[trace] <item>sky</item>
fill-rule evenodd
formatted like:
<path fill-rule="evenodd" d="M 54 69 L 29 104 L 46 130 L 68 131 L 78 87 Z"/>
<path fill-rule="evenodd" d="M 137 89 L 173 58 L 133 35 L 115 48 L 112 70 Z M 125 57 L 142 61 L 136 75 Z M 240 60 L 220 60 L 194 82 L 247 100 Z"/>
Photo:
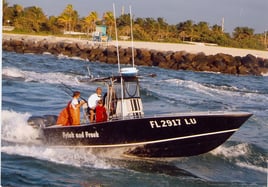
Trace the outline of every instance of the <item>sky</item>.
<path fill-rule="evenodd" d="M 142 18 L 146 18 L 148 17 L 156 19 L 161 16 L 168 24 L 175 24 L 189 20 L 191 20 L 195 23 L 202 21 L 208 22 L 210 26 L 216 24 L 220 26 L 224 17 L 224 28 L 225 32 L 232 33 L 235 27 L 246 27 L 253 28 L 256 33 L 263 33 L 268 30 L 268 0 L 113 0 L 115 1 L 107 0 L 6 0 L 9 6 L 16 4 L 22 5 L 23 7 L 36 6 L 41 8 L 46 16 L 59 16 L 68 4 L 72 4 L 74 9 L 78 12 L 79 16 L 83 17 L 87 16 L 90 12 L 95 11 L 102 17 L 103 13 L 109 11 L 113 11 L 113 3 L 115 4 L 116 16 L 119 16 L 123 6 L 126 13 L 129 13 L 129 7 L 131 4 L 131 8 L 134 19 L 138 17 Z"/>

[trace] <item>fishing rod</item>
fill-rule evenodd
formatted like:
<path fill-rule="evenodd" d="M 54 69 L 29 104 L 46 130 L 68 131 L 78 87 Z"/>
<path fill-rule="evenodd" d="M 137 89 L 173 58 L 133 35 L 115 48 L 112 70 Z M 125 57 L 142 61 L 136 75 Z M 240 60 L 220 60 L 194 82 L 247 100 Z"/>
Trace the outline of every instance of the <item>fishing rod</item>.
<path fill-rule="evenodd" d="M 61 85 L 65 88 L 72 92 L 73 93 L 75 92 L 69 87 L 65 84 L 61 82 Z M 72 97 L 73 96 L 69 93 L 64 89 L 63 89 L 67 95 L 68 95 Z M 87 104 L 87 100 L 80 95 L 80 98 L 86 102 Z"/>

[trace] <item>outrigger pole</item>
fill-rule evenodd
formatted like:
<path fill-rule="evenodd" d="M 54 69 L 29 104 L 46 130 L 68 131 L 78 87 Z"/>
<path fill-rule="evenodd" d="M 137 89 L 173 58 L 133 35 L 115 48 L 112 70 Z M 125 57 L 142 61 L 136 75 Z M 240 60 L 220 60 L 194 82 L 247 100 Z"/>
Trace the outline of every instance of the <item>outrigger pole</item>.
<path fill-rule="evenodd" d="M 133 38 L 133 34 L 132 21 L 133 21 L 132 18 L 131 5 L 129 6 L 130 14 L 130 19 L 131 33 L 131 38 L 132 52 L 132 65 L 134 69 L 134 47 Z"/>
<path fill-rule="evenodd" d="M 118 68 L 118 73 L 120 73 L 120 64 L 119 53 L 118 42 L 117 29 L 116 16 L 115 9 L 115 5 L 113 2 L 113 10 L 114 18 L 115 28 L 116 42 L 117 54 Z"/>

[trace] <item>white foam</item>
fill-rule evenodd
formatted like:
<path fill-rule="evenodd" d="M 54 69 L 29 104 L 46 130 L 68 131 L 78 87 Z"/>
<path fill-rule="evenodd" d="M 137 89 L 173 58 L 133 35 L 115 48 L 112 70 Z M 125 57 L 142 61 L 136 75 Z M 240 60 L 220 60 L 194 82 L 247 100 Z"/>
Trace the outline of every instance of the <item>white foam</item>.
<path fill-rule="evenodd" d="M 109 163 L 104 160 L 106 159 L 101 159 L 95 155 L 90 152 L 90 150 L 83 149 L 67 148 L 60 148 L 41 146 L 34 145 L 30 145 L 14 144 L 15 145 L 3 146 L 2 147 L 2 152 L 4 152 L 8 154 L 17 154 L 23 156 L 33 157 L 42 160 L 46 160 L 52 162 L 66 165 L 70 165 L 78 167 L 91 167 L 104 169 L 108 169 L 112 167 Z"/>
<path fill-rule="evenodd" d="M 25 74 L 20 70 L 16 68 L 12 68 L 8 67 L 10 68 L 3 68 L 2 71 L 2 75 L 10 77 L 19 78 L 25 78 Z"/>
<path fill-rule="evenodd" d="M 76 56 L 71 57 L 63 54 L 60 54 L 56 57 L 59 59 L 69 59 L 76 60 L 85 61 L 89 61 L 86 59 L 84 59 L 80 57 L 74 57 Z"/>
<path fill-rule="evenodd" d="M 20 113 L 13 111 L 2 110 L 2 124 L 1 129 L 2 130 L 1 137 L 2 139 L 14 142 L 18 142 L 31 143 L 36 142 L 36 138 L 38 137 L 38 131 L 27 124 L 27 120 L 30 116 L 30 114 L 28 113 Z"/>
<path fill-rule="evenodd" d="M 50 147 L 40 144 L 39 140 L 36 140 L 39 134 L 38 130 L 33 128 L 27 124 L 27 120 L 31 115 L 28 113 L 20 113 L 13 111 L 2 110 L 2 134 L 1 138 L 2 142 L 5 141 L 9 141 L 9 143 L 3 144 L 1 148 L 1 151 L 8 154 L 15 154 L 32 157 L 43 160 L 47 160 L 53 162 L 62 164 L 78 166 L 79 167 L 83 167 L 87 166 L 90 167 L 106 169 L 111 168 L 111 165 L 96 155 L 92 153 L 91 149 L 73 148 L 68 148 Z"/>
<path fill-rule="evenodd" d="M 47 73 L 42 73 L 30 71 L 27 72 L 26 81 L 37 81 L 41 83 L 45 83 L 56 84 L 61 82 L 66 83 L 70 82 L 74 82 L 74 77 L 70 75 L 62 73 L 57 72 Z"/>
<path fill-rule="evenodd" d="M 74 75 L 69 75 L 65 73 L 57 72 L 53 72 L 43 73 L 31 71 L 24 71 L 16 68 L 12 68 L 8 67 L 10 68 L 4 68 L 2 73 L 3 75 L 15 78 L 23 78 L 25 81 L 26 82 L 36 81 L 42 83 L 58 84 L 59 83 L 69 84 L 70 82 L 75 83 L 76 83 Z"/>
<path fill-rule="evenodd" d="M 257 171 L 264 173 L 268 173 L 268 168 L 265 168 L 253 165 L 248 163 L 242 162 L 237 162 L 236 164 L 241 167 L 246 168 Z"/>
<path fill-rule="evenodd" d="M 173 79 L 169 79 L 164 81 L 171 83 L 184 87 L 188 88 L 195 91 L 196 92 L 197 92 L 211 96 L 214 96 L 214 92 L 217 91 L 213 88 L 210 88 L 199 83 L 189 80 Z"/>
<path fill-rule="evenodd" d="M 268 173 L 268 172 L 267 168 L 262 168 L 264 167 L 254 165 L 249 162 L 245 162 L 241 161 L 238 157 L 242 157 L 246 158 L 250 156 L 252 154 L 248 144 L 244 143 L 242 143 L 234 146 L 226 147 L 223 145 L 210 152 L 212 154 L 218 156 L 224 156 L 224 157 L 229 159 L 237 165 L 237 166 L 253 170 L 265 173 Z M 265 161 L 265 159 L 264 158 L 260 156 L 260 157 L 254 159 L 262 160 L 260 161 Z"/>
<path fill-rule="evenodd" d="M 190 80 L 172 79 L 163 80 L 166 82 L 177 85 L 193 90 L 197 93 L 205 94 L 211 98 L 220 99 L 218 98 L 230 97 L 230 101 L 232 99 L 236 100 L 237 99 L 241 99 L 249 101 L 256 102 L 255 100 L 258 99 L 263 101 L 261 102 L 265 102 L 268 101 L 268 98 L 263 95 L 260 95 L 257 90 L 256 92 L 248 90 L 245 88 L 239 88 L 235 86 L 227 86 L 223 85 L 219 86 L 215 85 L 206 85 L 196 82 Z"/>
<path fill-rule="evenodd" d="M 244 143 L 239 144 L 234 146 L 226 147 L 224 145 L 220 146 L 217 148 L 211 151 L 210 153 L 214 155 L 222 155 L 228 158 L 235 158 L 240 156 L 244 156 L 250 153 L 250 150 L 248 144 Z"/>

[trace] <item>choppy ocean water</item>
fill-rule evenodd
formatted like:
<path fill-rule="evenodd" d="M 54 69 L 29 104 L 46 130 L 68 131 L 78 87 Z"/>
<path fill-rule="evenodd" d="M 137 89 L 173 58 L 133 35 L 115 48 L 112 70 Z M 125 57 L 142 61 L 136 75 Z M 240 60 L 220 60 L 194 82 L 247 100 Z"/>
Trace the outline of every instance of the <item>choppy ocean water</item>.
<path fill-rule="evenodd" d="M 155 186 L 267 186 L 268 114 L 268 77 L 246 76 L 238 76 L 201 72 L 177 71 L 161 69 L 156 67 L 138 67 L 141 74 L 157 73 L 157 77 L 153 78 L 146 77 L 141 80 L 142 94 L 144 105 L 145 113 L 150 114 L 165 112 L 214 111 L 224 110 L 233 111 L 247 111 L 254 114 L 228 141 L 218 148 L 206 154 L 198 156 L 183 158 L 161 159 L 140 159 L 128 158 L 118 155 L 116 151 L 96 153 L 89 149 L 61 148 L 54 148 L 36 144 L 37 131 L 26 125 L 29 116 L 33 115 L 58 114 L 70 99 L 63 89 L 61 83 L 65 84 L 75 90 L 80 90 L 84 98 L 88 97 L 95 89 L 98 84 L 90 84 L 78 83 L 74 77 L 88 74 L 87 66 L 95 76 L 108 76 L 117 72 L 117 66 L 101 63 L 94 63 L 72 58 L 58 57 L 47 55 L 19 54 L 8 52 L 2 52 L 2 110 L 1 133 L 1 186 L 8 186 Z"/>

